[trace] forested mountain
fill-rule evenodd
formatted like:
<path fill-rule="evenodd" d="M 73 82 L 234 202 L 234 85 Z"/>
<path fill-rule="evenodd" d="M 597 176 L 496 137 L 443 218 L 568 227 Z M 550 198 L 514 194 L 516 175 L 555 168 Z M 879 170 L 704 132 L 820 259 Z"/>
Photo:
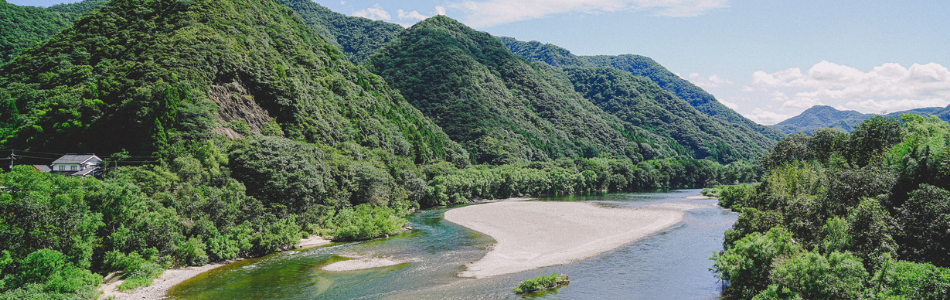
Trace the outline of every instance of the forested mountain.
<path fill-rule="evenodd" d="M 310 0 L 280 0 L 281 3 L 289 7 L 303 18 L 305 23 L 315 29 L 329 42 L 338 48 L 354 63 L 359 63 L 405 30 L 402 26 L 382 21 L 376 21 L 364 18 L 347 16 L 330 10 Z"/>
<path fill-rule="evenodd" d="M 78 3 L 57 5 L 46 8 L 27 6 L 18 6 L 8 3 L 4 0 L 0 0 L 0 65 L 14 58 L 17 54 L 39 42 L 43 41 L 70 25 L 76 19 L 84 14 L 101 7 L 110 0 L 89 0 Z"/>
<path fill-rule="evenodd" d="M 636 162 L 658 156 L 671 157 L 675 155 L 665 140 L 638 127 L 629 126 L 599 109 L 574 91 L 570 82 L 558 69 L 544 65 L 531 65 L 511 52 L 489 34 L 476 31 L 446 16 L 437 16 L 419 23 L 362 63 L 373 72 L 382 76 L 401 92 L 415 106 L 441 126 L 449 136 L 465 146 L 476 162 L 498 164 L 525 161 L 543 161 L 566 157 L 595 157 L 601 154 L 628 157 Z"/>
<path fill-rule="evenodd" d="M 855 111 L 841 111 L 829 106 L 817 105 L 806 110 L 797 116 L 788 119 L 772 126 L 775 129 L 787 134 L 801 132 L 809 135 L 818 129 L 823 128 L 830 128 L 838 130 L 842 132 L 850 132 L 859 124 L 865 120 L 875 116 L 874 114 L 865 114 Z M 950 121 L 950 107 L 944 108 L 935 107 L 931 108 L 923 108 L 887 114 L 888 117 L 896 117 L 902 113 L 911 113 L 924 116 L 929 115 L 934 115 L 945 121 Z"/>
<path fill-rule="evenodd" d="M 700 111 L 712 117 L 743 126 L 770 139 L 776 140 L 783 135 L 779 132 L 766 126 L 753 122 L 718 102 L 714 97 L 695 85 L 669 71 L 648 57 L 636 55 L 626 55 L 612 56 L 608 55 L 586 56 L 575 56 L 567 50 L 550 44 L 543 44 L 537 41 L 525 42 L 508 37 L 498 37 L 513 52 L 531 61 L 538 61 L 559 67 L 575 66 L 590 67 L 613 67 L 632 74 L 649 78 L 661 87 L 687 102 Z"/>
<path fill-rule="evenodd" d="M 254 134 L 266 129 L 272 117 L 282 128 L 287 137 L 303 141 L 333 145 L 350 142 L 373 148 L 380 148 L 421 161 L 455 153 L 454 145 L 422 116 L 376 76 L 347 62 L 339 52 L 301 22 L 288 8 L 267 6 L 269 10 L 288 15 L 277 19 L 230 13 L 210 20 L 195 20 L 190 14 L 214 15 L 208 12 L 222 7 L 170 1 L 156 1 L 152 16 L 143 12 L 122 12 L 114 8 L 79 20 L 75 26 L 43 44 L 40 48 L 23 53 L 15 62 L 4 67 L 0 79 L 4 102 L 15 103 L 15 107 L 7 106 L 0 122 L 10 129 L 0 142 L 2 147 L 27 147 L 38 150 L 70 144 L 78 151 L 114 152 L 123 148 L 135 151 L 161 151 L 177 141 L 207 134 L 213 127 L 236 120 L 247 122 Z M 235 106 L 240 113 L 236 115 L 223 112 L 223 106 Z"/>
<path fill-rule="evenodd" d="M 668 138 L 674 137 L 677 142 L 682 143 L 694 157 L 701 158 L 713 156 L 724 162 L 735 160 L 737 156 L 719 154 L 724 152 L 741 153 L 745 160 L 761 154 L 775 142 L 752 131 L 749 127 L 707 118 L 697 119 L 691 116 L 692 121 L 702 122 L 703 129 L 715 131 L 718 136 L 733 135 L 725 138 L 730 141 L 721 145 L 722 139 L 713 140 L 703 136 L 709 133 L 693 129 L 677 132 L 679 125 L 668 124 L 646 128 L 650 132 Z M 303 17 L 310 26 L 318 30 L 334 31 L 337 33 L 327 33 L 342 38 L 347 35 L 355 37 L 340 41 L 344 49 L 351 47 L 361 47 L 361 53 L 372 53 L 382 44 L 357 44 L 364 40 L 370 39 L 390 41 L 391 37 L 403 31 L 401 27 L 379 21 L 371 21 L 367 19 L 347 16 L 333 12 L 326 8 L 306 0 L 281 0 Z M 541 45 L 550 59 L 544 60 L 555 66 L 560 66 L 559 61 L 570 61 L 569 65 L 582 65 L 579 61 L 586 58 L 579 58 L 556 46 Z M 556 74 L 556 70 L 535 66 L 535 68 L 547 69 L 548 77 L 562 79 L 567 77 Z M 671 110 L 680 114 L 685 113 L 690 114 L 690 110 L 670 106 L 662 108 Z M 439 123 L 443 128 L 460 126 L 447 121 Z M 627 119 L 623 121 L 625 127 L 641 127 L 636 124 L 630 124 Z M 354 61 L 360 61 L 363 54 L 349 57 Z M 397 81 L 401 78 L 391 78 L 390 81 Z M 409 85 L 404 85 L 399 88 L 403 90 Z M 434 116 L 423 109 L 430 117 Z M 469 134 L 471 130 L 462 130 Z M 622 129 L 630 132 L 630 128 Z M 341 32 L 348 33 L 340 36 Z M 723 131 L 730 134 L 723 135 Z"/>
<path fill-rule="evenodd" d="M 783 121 L 771 126 L 775 129 L 787 134 L 799 132 L 805 133 L 809 135 L 816 130 L 820 128 L 830 128 L 838 130 L 842 132 L 850 132 L 859 124 L 872 116 L 855 111 L 840 111 L 830 106 L 816 105 L 806 110 L 799 115 Z"/>
<path fill-rule="evenodd" d="M 742 126 L 710 117 L 702 113 L 671 93 L 664 90 L 651 80 L 609 67 L 592 68 L 576 67 L 564 67 L 565 71 L 574 85 L 574 89 L 603 110 L 634 126 L 645 128 L 649 131 L 662 136 L 671 138 L 684 147 L 691 151 L 693 156 L 699 158 L 710 157 L 721 162 L 758 159 L 772 145 L 773 141 Z"/>

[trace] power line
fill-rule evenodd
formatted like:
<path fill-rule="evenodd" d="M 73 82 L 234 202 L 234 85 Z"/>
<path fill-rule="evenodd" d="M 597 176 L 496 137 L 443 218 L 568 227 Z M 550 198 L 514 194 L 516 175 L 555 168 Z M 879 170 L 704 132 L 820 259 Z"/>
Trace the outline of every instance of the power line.
<path fill-rule="evenodd" d="M 10 149 L 10 151 L 17 151 L 35 154 L 43 154 L 59 156 L 65 155 L 66 154 L 60 153 L 52 153 L 46 152 L 30 151 L 18 149 Z"/>
<path fill-rule="evenodd" d="M 17 158 L 26 158 L 43 159 L 50 159 L 47 157 L 37 157 L 35 156 L 23 155 L 18 154 L 14 156 Z"/>

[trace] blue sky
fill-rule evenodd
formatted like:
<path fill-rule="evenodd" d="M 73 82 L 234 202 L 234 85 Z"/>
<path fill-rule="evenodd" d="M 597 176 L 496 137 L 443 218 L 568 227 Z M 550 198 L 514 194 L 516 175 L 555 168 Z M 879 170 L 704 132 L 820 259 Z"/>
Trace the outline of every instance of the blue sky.
<path fill-rule="evenodd" d="M 509 36 L 528 41 L 535 40 L 563 47 L 578 55 L 617 54 L 637 54 L 650 57 L 674 72 L 707 90 L 728 106 L 759 123 L 772 124 L 798 114 L 812 105 L 821 104 L 868 113 L 890 112 L 919 107 L 950 105 L 950 29 L 950 1 L 848 1 L 676 0 L 430 0 L 408 1 L 348 0 L 315 0 L 320 4 L 340 13 L 388 21 L 408 26 L 426 17 L 443 13 L 479 30 L 499 36 Z M 7 0 L 13 4 L 45 6 L 64 1 L 45 1 Z"/>

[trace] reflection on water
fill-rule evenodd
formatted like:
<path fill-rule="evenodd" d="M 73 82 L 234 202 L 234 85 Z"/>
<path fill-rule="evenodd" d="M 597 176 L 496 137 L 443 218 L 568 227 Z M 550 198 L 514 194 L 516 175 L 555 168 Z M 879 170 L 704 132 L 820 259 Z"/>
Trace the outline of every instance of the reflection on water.
<path fill-rule="evenodd" d="M 464 264 L 478 260 L 485 255 L 494 241 L 489 237 L 442 220 L 445 208 L 420 211 L 410 217 L 413 231 L 384 239 L 354 243 L 345 243 L 298 251 L 284 252 L 261 258 L 244 260 L 207 272 L 174 287 L 169 293 L 172 298 L 185 299 L 492 299 L 716 299 L 720 292 L 720 283 L 709 270 L 713 263 L 707 258 L 721 247 L 723 233 L 736 219 L 736 214 L 713 206 L 716 200 L 682 200 L 686 196 L 698 195 L 698 190 L 678 190 L 659 193 L 622 193 L 544 198 L 545 201 L 587 201 L 609 206 L 647 207 L 668 203 L 705 204 L 705 208 L 693 209 L 685 213 L 683 222 L 632 243 L 589 259 L 569 264 L 482 279 L 460 278 L 455 275 L 464 269 Z M 552 272 L 569 274 L 572 283 L 556 290 L 522 297 L 514 294 L 510 289 L 523 280 Z M 324 265 L 348 259 L 342 256 L 383 257 L 410 262 L 392 266 L 355 271 L 329 272 L 321 269 Z"/>

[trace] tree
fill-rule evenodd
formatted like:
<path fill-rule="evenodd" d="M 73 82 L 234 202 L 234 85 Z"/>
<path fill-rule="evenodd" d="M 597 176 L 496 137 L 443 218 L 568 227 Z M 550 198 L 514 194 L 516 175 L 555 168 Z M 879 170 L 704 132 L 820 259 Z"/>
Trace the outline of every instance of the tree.
<path fill-rule="evenodd" d="M 742 298 L 750 298 L 757 294 L 771 284 L 770 277 L 773 270 L 773 263 L 779 259 L 788 258 L 803 250 L 800 246 L 793 241 L 791 233 L 780 227 L 774 227 L 765 234 L 754 232 L 737 241 L 734 246 L 719 254 L 714 255 L 714 269 L 722 278 L 728 280 L 730 291 Z"/>

